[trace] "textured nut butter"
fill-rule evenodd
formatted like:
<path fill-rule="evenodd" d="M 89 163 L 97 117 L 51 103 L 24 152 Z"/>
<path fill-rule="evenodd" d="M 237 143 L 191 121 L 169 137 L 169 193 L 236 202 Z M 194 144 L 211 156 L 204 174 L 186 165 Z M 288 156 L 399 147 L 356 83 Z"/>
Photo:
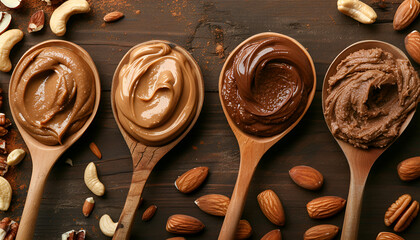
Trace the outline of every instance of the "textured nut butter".
<path fill-rule="evenodd" d="M 225 72 L 221 90 L 225 108 L 231 118 L 242 131 L 255 135 L 265 137 L 272 136 L 282 132 L 295 122 L 301 115 L 305 109 L 307 104 L 309 95 L 313 87 L 314 76 L 310 61 L 302 49 L 289 39 L 278 37 L 270 37 L 247 43 L 241 47 L 227 67 Z"/>
<path fill-rule="evenodd" d="M 184 131 L 194 117 L 197 109 L 199 93 L 198 84 L 200 77 L 198 67 L 192 58 L 186 51 L 177 46 L 176 47 L 163 42 L 150 42 L 152 43 L 141 44 L 130 53 L 128 62 L 123 66 L 118 74 L 118 84 L 115 93 L 115 103 L 118 119 L 123 128 L 135 139 L 147 145 L 162 145 L 172 140 Z"/>
<path fill-rule="evenodd" d="M 349 55 L 338 65 L 336 74 L 328 79 L 328 94 L 325 103 L 324 115 L 332 133 L 336 137 L 360 148 L 379 147 L 386 147 L 398 136 L 401 127 L 410 112 L 416 108 L 420 91 L 420 84 L 418 74 L 410 64 L 408 60 L 397 59 L 390 53 L 379 48 L 374 49 L 360 50 Z"/>
<path fill-rule="evenodd" d="M 50 145 L 62 144 L 64 136 L 69 136 L 77 131 L 81 128 L 92 113 L 95 101 L 95 81 L 93 73 L 91 69 L 84 59 L 73 51 L 69 49 L 61 47 L 44 47 L 33 52 L 24 58 L 20 64 L 15 68 L 14 79 L 11 83 L 11 90 L 10 94 L 16 117 L 16 121 L 33 137 L 43 144 Z"/>

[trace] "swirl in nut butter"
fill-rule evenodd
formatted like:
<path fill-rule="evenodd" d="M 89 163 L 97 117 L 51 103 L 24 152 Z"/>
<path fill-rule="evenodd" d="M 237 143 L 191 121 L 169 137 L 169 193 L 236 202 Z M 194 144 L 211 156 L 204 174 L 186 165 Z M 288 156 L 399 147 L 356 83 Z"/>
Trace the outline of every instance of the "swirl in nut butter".
<path fill-rule="evenodd" d="M 122 126 L 132 137 L 146 145 L 156 146 L 166 144 L 183 132 L 195 116 L 198 103 L 198 87 L 199 71 L 192 57 L 188 56 L 188 53 L 180 47 L 171 46 L 163 42 L 153 42 L 140 45 L 131 51 L 128 62 L 123 66 L 118 74 L 119 81 L 115 93 L 115 104 L 119 121 Z"/>
<path fill-rule="evenodd" d="M 40 142 L 46 145 L 53 145 L 62 144 L 64 138 L 71 135 L 79 130 L 84 124 L 92 113 L 95 100 L 95 82 L 93 73 L 89 66 L 83 58 L 70 49 L 59 47 L 45 47 L 35 51 L 24 58 L 20 64 L 16 67 L 13 81 L 11 81 L 11 100 L 16 112 L 16 119 L 25 130 L 33 137 Z"/>
<path fill-rule="evenodd" d="M 241 130 L 247 133 L 263 137 L 268 137 L 281 133 L 295 122 L 301 115 L 306 107 L 309 95 L 313 87 L 313 70 L 307 56 L 302 49 L 289 39 L 278 37 L 269 37 L 261 40 L 257 40 L 244 45 L 239 49 L 232 62 L 228 65 L 224 74 L 223 84 L 221 90 L 225 108 L 231 118 Z"/>

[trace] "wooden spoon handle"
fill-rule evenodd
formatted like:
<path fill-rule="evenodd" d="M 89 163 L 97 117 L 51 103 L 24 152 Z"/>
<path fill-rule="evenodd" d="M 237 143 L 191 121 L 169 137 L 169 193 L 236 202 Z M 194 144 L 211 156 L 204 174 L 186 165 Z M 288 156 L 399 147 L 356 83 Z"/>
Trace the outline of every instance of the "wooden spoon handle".
<path fill-rule="evenodd" d="M 146 182 L 151 172 L 151 169 L 144 170 L 134 170 L 132 180 L 130 187 L 125 204 L 118 223 L 117 229 L 112 239 L 119 240 L 126 240 L 130 238 L 130 234 L 135 215 L 135 213 L 138 208 L 140 201 L 142 192 L 144 188 Z"/>
<path fill-rule="evenodd" d="M 16 240 L 29 240 L 33 238 L 35 228 L 38 214 L 42 196 L 47 178 L 49 174 L 51 168 L 45 171 L 36 166 L 34 166 L 32 174 L 28 192 L 23 212 L 19 227 L 18 234 L 17 232 Z"/>

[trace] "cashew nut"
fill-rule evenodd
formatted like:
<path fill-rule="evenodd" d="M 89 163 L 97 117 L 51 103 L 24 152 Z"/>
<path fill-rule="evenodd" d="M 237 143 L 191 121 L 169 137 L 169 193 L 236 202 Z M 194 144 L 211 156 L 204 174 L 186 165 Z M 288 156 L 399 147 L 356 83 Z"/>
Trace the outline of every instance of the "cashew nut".
<path fill-rule="evenodd" d="M 90 7 L 88 2 L 85 0 L 68 0 L 59 6 L 53 13 L 50 20 L 50 27 L 52 31 L 52 32 L 58 36 L 62 36 L 65 34 L 66 30 L 66 24 L 68 20 L 72 15 L 81 13 L 85 13 L 90 11 Z"/>
<path fill-rule="evenodd" d="M 100 229 L 104 235 L 112 238 L 116 230 L 118 223 L 115 223 L 108 214 L 104 214 L 100 219 L 99 224 Z"/>
<path fill-rule="evenodd" d="M 12 166 L 14 166 L 20 163 L 24 158 L 26 154 L 26 152 L 22 149 L 15 149 L 8 155 L 7 160 L 7 165 Z"/>
<path fill-rule="evenodd" d="M 86 185 L 95 195 L 100 196 L 104 195 L 105 191 L 105 187 L 100 181 L 98 178 L 96 167 L 94 163 L 92 162 L 87 165 L 87 166 L 84 173 L 84 180 Z"/>
<path fill-rule="evenodd" d="M 0 178 L 0 210 L 3 211 L 7 211 L 10 205 L 11 200 L 12 196 L 12 189 L 9 183 L 5 178 L 1 177 Z"/>
<path fill-rule="evenodd" d="M 9 56 L 11 50 L 15 44 L 19 42 L 23 38 L 24 34 L 21 30 L 17 29 L 13 29 L 7 31 L 0 35 L 0 71 L 4 72 L 8 72 L 11 70 L 12 66 Z"/>
<path fill-rule="evenodd" d="M 375 11 L 368 5 L 358 0 L 338 0 L 337 3 L 338 10 L 344 14 L 351 17 L 356 20 L 362 23 L 367 24 L 371 24 L 375 22 L 377 17 L 377 15 Z"/>

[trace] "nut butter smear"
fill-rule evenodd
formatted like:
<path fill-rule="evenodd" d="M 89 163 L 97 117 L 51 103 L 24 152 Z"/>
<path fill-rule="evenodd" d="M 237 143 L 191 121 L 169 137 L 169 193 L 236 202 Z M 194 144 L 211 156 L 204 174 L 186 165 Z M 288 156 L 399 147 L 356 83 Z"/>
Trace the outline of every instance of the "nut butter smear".
<path fill-rule="evenodd" d="M 388 146 L 398 135 L 401 127 L 409 114 L 416 108 L 420 92 L 420 83 L 418 75 L 408 60 L 396 59 L 392 54 L 377 47 L 376 49 L 360 50 L 349 55 L 337 66 L 337 72 L 328 81 L 327 97 L 325 103 L 324 115 L 333 135 L 338 138 L 360 148 L 378 147 L 380 148 Z"/>
<path fill-rule="evenodd" d="M 231 118 L 241 130 L 247 133 L 263 137 L 267 137 L 275 135 L 282 132 L 295 122 L 302 114 L 307 104 L 309 94 L 312 90 L 314 77 L 310 62 L 305 54 L 295 43 L 288 39 L 277 37 L 271 37 L 245 44 L 239 51 L 230 65 L 225 72 L 221 91 L 223 100 L 227 111 Z"/>
<path fill-rule="evenodd" d="M 12 83 L 10 95 L 17 114 L 16 119 L 29 134 L 41 143 L 48 145 L 53 145 L 62 144 L 64 138 L 71 135 L 76 132 L 81 128 L 92 113 L 95 101 L 95 85 L 93 73 L 89 66 L 84 59 L 73 51 L 69 49 L 61 47 L 45 47 L 35 51 L 22 60 L 21 64 L 15 69 L 15 80 L 10 82 Z"/>
<path fill-rule="evenodd" d="M 199 77 L 195 68 L 194 60 L 190 57 L 186 51 L 179 47 L 172 46 L 163 42 L 153 42 L 140 45 L 130 53 L 129 59 L 128 63 L 124 65 L 118 75 L 119 80 L 115 95 L 115 104 L 119 121 L 123 127 L 133 138 L 147 145 L 162 145 L 172 140 L 184 131 L 194 117 L 197 108 L 198 100 L 198 86 L 197 81 Z"/>

